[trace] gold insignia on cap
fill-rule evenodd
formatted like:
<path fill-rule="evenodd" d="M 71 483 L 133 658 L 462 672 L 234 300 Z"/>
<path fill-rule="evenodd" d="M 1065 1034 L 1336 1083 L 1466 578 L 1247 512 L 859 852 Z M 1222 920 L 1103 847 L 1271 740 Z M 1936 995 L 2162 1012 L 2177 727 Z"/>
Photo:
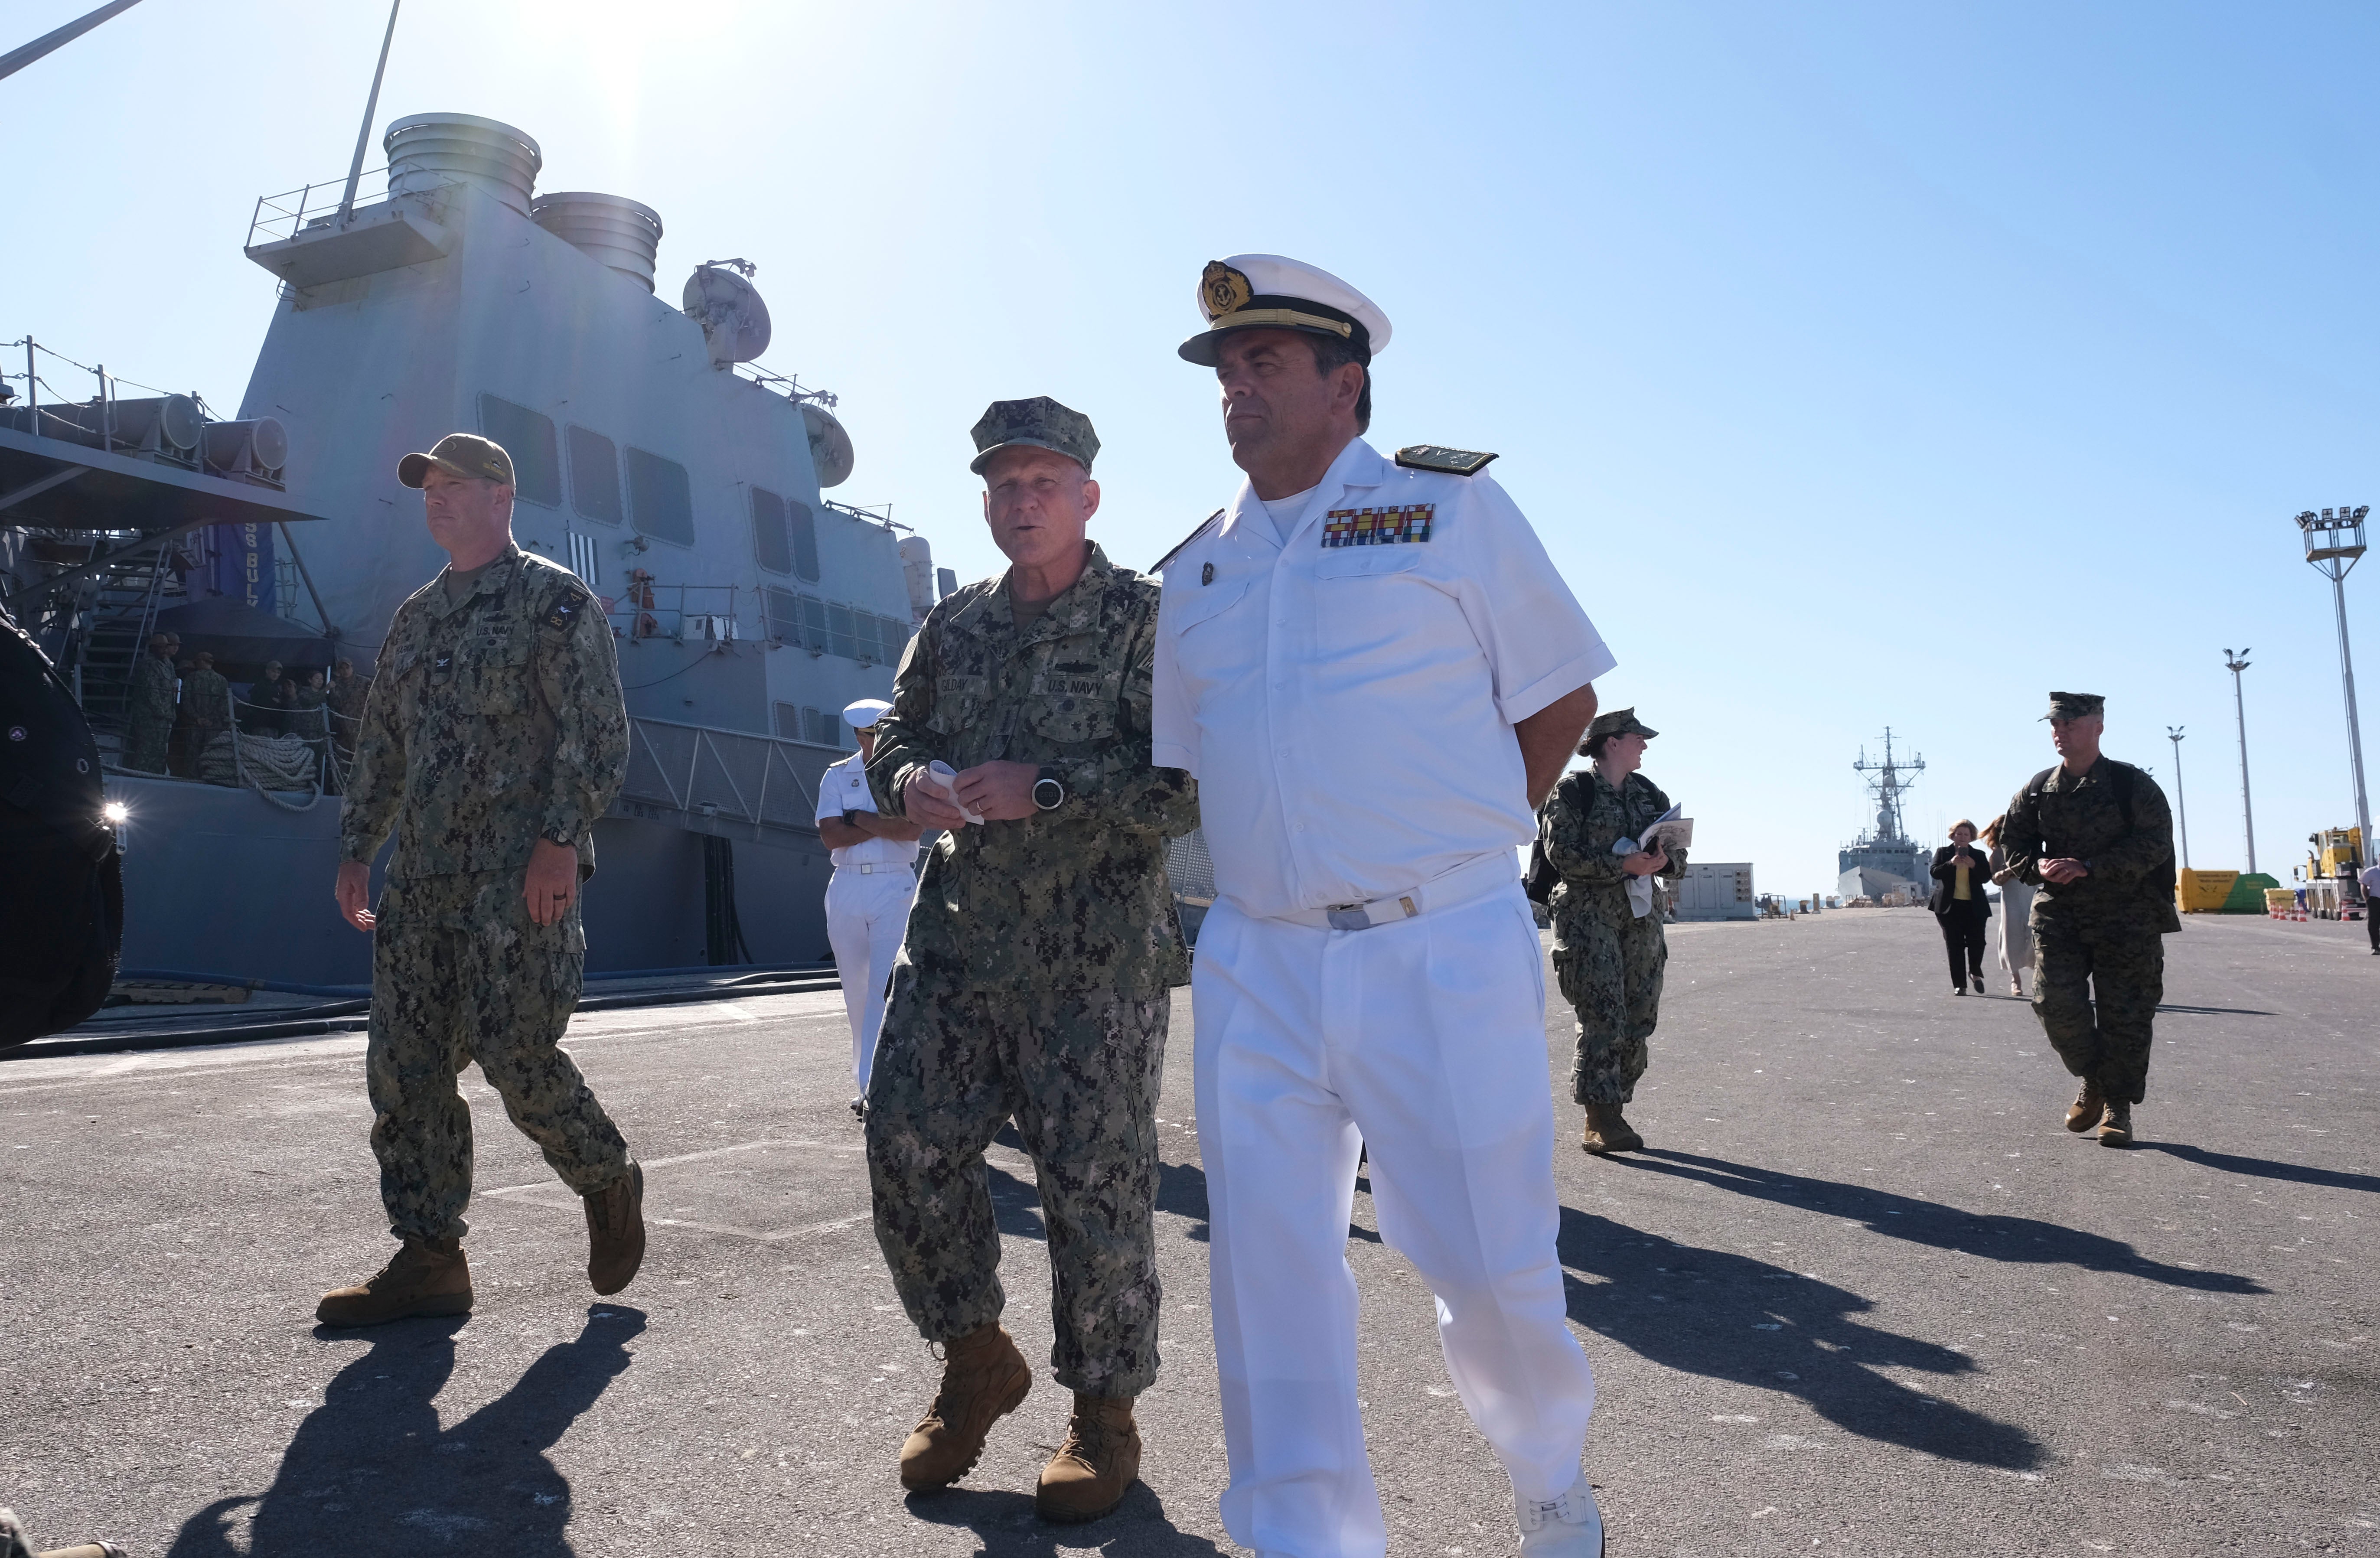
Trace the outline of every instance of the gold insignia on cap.
<path fill-rule="evenodd" d="M 1208 262 L 1203 272 L 1200 285 L 1201 294 L 1209 320 L 1234 312 L 1248 304 L 1254 294 L 1252 284 L 1245 274 L 1220 261 Z"/>

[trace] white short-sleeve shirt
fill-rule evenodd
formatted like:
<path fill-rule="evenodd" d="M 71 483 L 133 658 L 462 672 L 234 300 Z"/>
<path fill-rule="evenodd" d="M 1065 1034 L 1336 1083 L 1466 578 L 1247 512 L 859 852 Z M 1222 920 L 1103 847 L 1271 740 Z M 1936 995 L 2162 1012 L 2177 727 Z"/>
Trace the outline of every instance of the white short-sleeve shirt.
<path fill-rule="evenodd" d="M 1615 662 L 1519 509 L 1493 479 L 1398 468 L 1358 438 L 1341 453 L 1285 540 L 1247 482 L 1223 515 L 1167 564 L 1156 650 L 1153 762 L 1195 773 L 1218 894 L 1252 917 L 1269 917 L 1400 895 L 1494 851 L 1509 856 L 1536 832 L 1513 725 L 1609 670 Z"/>
<path fill-rule="evenodd" d="M 827 768 L 820 778 L 817 820 L 840 819 L 845 810 L 877 812 L 860 753 L 856 752 Z M 859 844 L 831 850 L 831 858 L 836 868 L 867 864 L 912 864 L 920 849 L 918 841 L 897 841 L 871 836 Z"/>

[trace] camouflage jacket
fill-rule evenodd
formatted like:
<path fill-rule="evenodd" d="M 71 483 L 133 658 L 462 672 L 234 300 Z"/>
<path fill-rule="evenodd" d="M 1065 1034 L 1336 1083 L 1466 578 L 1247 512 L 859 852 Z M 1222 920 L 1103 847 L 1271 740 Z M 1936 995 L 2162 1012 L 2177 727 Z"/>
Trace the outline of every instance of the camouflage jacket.
<path fill-rule="evenodd" d="M 175 711 L 176 673 L 171 663 L 152 653 L 144 653 L 135 668 L 128 713 L 169 722 Z"/>
<path fill-rule="evenodd" d="M 1539 823 L 1547 858 L 1562 876 L 1550 899 L 1557 947 L 1566 947 L 1588 917 L 1612 923 L 1633 918 L 1625 893 L 1626 875 L 1612 846 L 1622 837 L 1632 838 L 1671 807 L 1669 797 L 1640 772 L 1629 773 L 1617 790 L 1589 768 L 1565 773 L 1540 809 Z M 1685 850 L 1676 849 L 1658 874 L 1673 880 L 1683 877 L 1686 866 Z"/>
<path fill-rule="evenodd" d="M 2079 777 L 2055 766 L 2042 782 L 2037 805 L 2029 784 L 2016 794 L 2007 809 L 2001 838 L 2007 864 L 2021 881 L 2040 887 L 2034 912 L 2152 920 L 2179 929 L 2168 884 L 2175 853 L 2171 812 L 2161 789 L 2144 771 L 2103 756 Z M 2090 874 L 2066 884 L 2046 883 L 2038 871 L 2041 860 L 2063 858 L 2084 860 Z M 2129 769 L 2131 819 L 2127 821 L 2115 773 Z"/>
<path fill-rule="evenodd" d="M 332 726 L 334 733 L 343 741 L 352 741 L 360 720 L 369 691 L 370 681 L 351 675 L 343 681 L 334 676 L 325 688 L 326 702 L 333 714 Z"/>
<path fill-rule="evenodd" d="M 185 703 L 197 724 L 218 729 L 230 724 L 232 696 L 228 680 L 220 673 L 210 668 L 201 667 L 192 671 L 184 680 Z"/>
<path fill-rule="evenodd" d="M 539 837 L 576 846 L 584 877 L 595 870 L 591 831 L 625 781 L 629 734 L 611 627 L 589 590 L 566 569 L 510 545 L 459 603 L 449 600 L 443 573 L 396 609 L 365 703 L 341 820 L 342 860 L 369 860 L 394 828 L 399 836 L 390 875 L 404 879 L 523 867 Z"/>
<path fill-rule="evenodd" d="M 911 773 L 938 759 L 959 771 L 999 759 L 1056 769 L 1068 797 L 1050 813 L 959 828 L 943 835 L 928 859 L 907 931 L 906 955 L 923 972 L 958 980 L 970 989 L 1114 989 L 1143 996 L 1181 981 L 1186 963 L 1164 867 L 1164 841 L 1196 826 L 1196 782 L 1184 772 L 1151 764 L 1152 667 L 1160 588 L 1155 579 L 1111 565 L 1095 544 L 1082 577 L 1027 627 L 1015 626 L 1007 575 L 963 589 L 937 603 L 909 647 L 896 675 L 892 711 L 879 721 L 869 780 L 880 811 L 903 816 L 902 791 Z"/>

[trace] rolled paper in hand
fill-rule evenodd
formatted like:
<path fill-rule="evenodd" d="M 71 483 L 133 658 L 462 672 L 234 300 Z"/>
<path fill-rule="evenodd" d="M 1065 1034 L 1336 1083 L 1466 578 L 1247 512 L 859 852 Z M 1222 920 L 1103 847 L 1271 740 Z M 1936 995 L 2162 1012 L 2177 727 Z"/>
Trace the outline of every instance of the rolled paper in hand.
<path fill-rule="evenodd" d="M 946 763 L 939 760 L 929 762 L 929 778 L 953 804 L 957 805 L 955 791 L 956 772 Z M 961 807 L 961 814 L 967 822 L 979 825 L 986 821 L 983 817 Z"/>

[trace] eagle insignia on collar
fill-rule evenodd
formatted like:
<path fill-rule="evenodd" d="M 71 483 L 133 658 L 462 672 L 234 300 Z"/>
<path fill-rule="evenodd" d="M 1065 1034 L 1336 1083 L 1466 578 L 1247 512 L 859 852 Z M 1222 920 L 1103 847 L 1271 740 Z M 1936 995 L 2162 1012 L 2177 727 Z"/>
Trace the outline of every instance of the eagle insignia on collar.
<path fill-rule="evenodd" d="M 1476 474 L 1498 456 L 1496 453 L 1469 451 L 1432 444 L 1420 444 L 1399 448 L 1394 456 L 1394 463 L 1402 468 L 1469 477 Z"/>

